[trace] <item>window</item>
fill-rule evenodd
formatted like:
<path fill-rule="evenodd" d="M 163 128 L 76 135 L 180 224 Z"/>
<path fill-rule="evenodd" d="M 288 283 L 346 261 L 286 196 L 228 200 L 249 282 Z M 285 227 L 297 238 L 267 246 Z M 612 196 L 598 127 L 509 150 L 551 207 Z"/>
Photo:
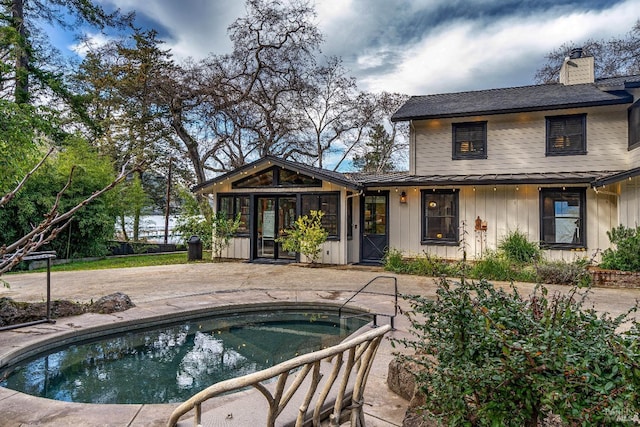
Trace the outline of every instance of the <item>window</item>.
<path fill-rule="evenodd" d="M 586 148 L 586 113 L 581 115 L 555 116 L 546 118 L 546 155 L 582 155 L 587 153 Z"/>
<path fill-rule="evenodd" d="M 272 187 L 322 187 L 322 180 L 298 172 L 276 167 L 271 168 L 251 175 L 232 183 L 232 188 L 249 188 Z"/>
<path fill-rule="evenodd" d="M 452 156 L 454 160 L 469 159 L 487 159 L 487 122 L 474 122 L 472 123 L 453 123 L 453 154 Z"/>
<path fill-rule="evenodd" d="M 586 244 L 585 231 L 585 206 L 586 190 L 582 188 L 568 188 L 564 189 L 542 189 L 540 193 L 541 225 L 541 245 L 546 248 L 557 249 L 585 248 Z"/>
<path fill-rule="evenodd" d="M 237 235 L 249 234 L 249 208 L 250 200 L 249 196 L 243 195 L 225 195 L 223 196 L 219 196 L 218 212 L 225 212 L 228 219 L 235 219 L 238 214 L 240 215 L 240 225 L 236 233 Z"/>
<path fill-rule="evenodd" d="M 423 214 L 422 229 L 422 244 L 441 244 L 458 245 L 458 192 L 451 190 L 422 190 L 422 210 Z"/>
<path fill-rule="evenodd" d="M 301 210 L 300 215 L 308 215 L 311 210 L 321 210 L 324 214 L 322 218 L 322 226 L 327 230 L 329 239 L 339 239 L 339 193 L 322 193 L 320 194 L 303 194 L 301 197 Z"/>
<path fill-rule="evenodd" d="M 640 147 L 640 100 L 633 105 L 629 108 L 628 117 L 628 150 L 634 149 Z"/>

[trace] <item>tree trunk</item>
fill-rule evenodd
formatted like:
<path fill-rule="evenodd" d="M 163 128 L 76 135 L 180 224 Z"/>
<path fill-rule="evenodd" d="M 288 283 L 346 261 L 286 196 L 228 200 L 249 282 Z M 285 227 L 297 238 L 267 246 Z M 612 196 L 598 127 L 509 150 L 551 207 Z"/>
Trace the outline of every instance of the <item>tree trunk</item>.
<path fill-rule="evenodd" d="M 24 9 L 23 0 L 12 0 L 11 10 L 12 16 L 12 25 L 18 36 L 19 36 L 17 44 L 15 47 L 15 83 L 14 96 L 16 104 L 24 104 L 29 102 L 29 57 L 27 36 L 27 32 L 24 23 Z"/>

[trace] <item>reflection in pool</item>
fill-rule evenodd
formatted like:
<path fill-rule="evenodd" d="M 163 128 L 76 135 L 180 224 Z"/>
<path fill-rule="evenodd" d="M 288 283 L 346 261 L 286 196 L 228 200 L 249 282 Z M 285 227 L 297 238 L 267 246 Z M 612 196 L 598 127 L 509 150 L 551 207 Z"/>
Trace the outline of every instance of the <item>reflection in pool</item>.
<path fill-rule="evenodd" d="M 10 372 L 0 373 L 0 386 L 37 396 L 66 401 L 94 403 L 166 403 L 183 401 L 195 393 L 214 383 L 264 369 L 300 354 L 311 352 L 337 343 L 366 323 L 366 319 L 354 317 L 341 323 L 336 315 L 307 311 L 302 312 L 280 311 L 265 313 L 253 313 L 195 320 L 185 323 L 126 333 L 59 349 L 20 364 Z"/>

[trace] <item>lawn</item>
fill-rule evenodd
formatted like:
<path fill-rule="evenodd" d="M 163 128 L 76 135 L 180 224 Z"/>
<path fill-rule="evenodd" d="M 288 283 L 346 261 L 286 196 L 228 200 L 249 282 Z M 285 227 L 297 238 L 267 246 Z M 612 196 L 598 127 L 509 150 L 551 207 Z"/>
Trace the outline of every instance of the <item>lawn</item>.
<path fill-rule="evenodd" d="M 149 254 L 108 257 L 96 260 L 86 261 L 74 261 L 64 264 L 52 265 L 51 271 L 66 271 L 91 270 L 136 267 L 177 264 L 187 264 L 187 252 L 179 252 L 181 253 L 157 254 Z M 211 251 L 203 251 L 203 260 L 198 262 L 211 262 Z M 30 270 L 29 272 L 40 272 L 46 270 L 45 268 Z M 24 273 L 28 271 L 14 271 Z"/>

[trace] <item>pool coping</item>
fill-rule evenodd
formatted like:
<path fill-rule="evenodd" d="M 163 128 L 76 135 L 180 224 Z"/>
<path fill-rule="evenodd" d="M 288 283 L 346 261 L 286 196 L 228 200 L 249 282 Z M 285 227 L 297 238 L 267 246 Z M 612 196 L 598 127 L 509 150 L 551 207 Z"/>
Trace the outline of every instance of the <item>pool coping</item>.
<path fill-rule="evenodd" d="M 215 309 L 216 313 L 235 312 L 240 309 L 251 311 L 260 307 L 272 308 L 301 306 L 309 308 L 320 305 L 337 309 L 343 304 L 326 300 L 332 298 L 346 299 L 352 292 L 334 293 L 327 297 L 316 291 L 298 291 L 293 299 L 289 291 L 253 290 L 212 292 L 205 295 L 189 296 L 154 302 L 153 307 L 141 304 L 124 312 L 103 315 L 90 313 L 58 320 L 55 324 L 40 324 L 21 329 L 3 332 L 1 342 L 9 344 L 9 349 L 3 345 L 0 351 L 0 365 L 4 368 L 34 355 L 49 347 L 58 347 L 66 342 L 81 341 L 99 336 L 128 330 L 132 325 L 141 328 L 195 318 Z M 157 426 L 164 425 L 170 414 L 179 403 L 157 404 L 96 404 L 64 402 L 37 397 L 0 387 L 0 401 L 4 420 L 11 420 L 12 424 L 5 424 L 0 420 L 0 425 L 24 425 L 39 424 L 72 425 Z M 362 301 L 348 305 L 351 309 L 370 312 L 380 299 L 389 300 L 388 296 L 363 296 Z M 371 414 L 377 421 L 370 425 L 397 426 L 399 414 L 394 414 L 394 419 L 384 420 L 384 414 Z M 387 363 L 373 369 L 380 380 L 384 381 Z M 238 299 L 249 299 L 254 301 L 239 304 L 229 302 Z M 394 407 L 401 407 L 397 412 L 402 413 L 404 400 L 400 399 Z M 375 395 L 381 392 L 377 386 Z M 13 335 L 15 339 L 10 339 L 7 335 Z"/>

